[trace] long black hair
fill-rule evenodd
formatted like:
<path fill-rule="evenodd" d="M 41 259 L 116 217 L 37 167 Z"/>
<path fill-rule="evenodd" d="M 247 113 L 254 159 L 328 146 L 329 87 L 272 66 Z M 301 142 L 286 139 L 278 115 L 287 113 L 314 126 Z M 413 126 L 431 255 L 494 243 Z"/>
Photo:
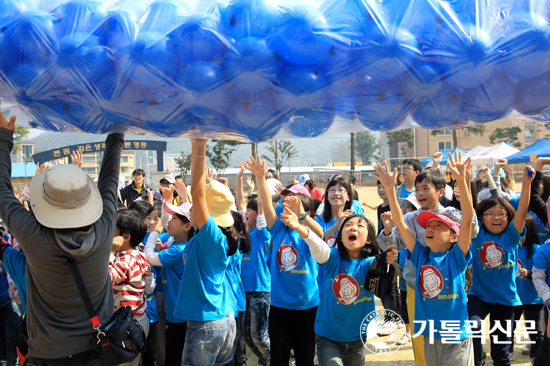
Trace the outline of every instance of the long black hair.
<path fill-rule="evenodd" d="M 231 211 L 231 214 L 234 220 L 234 222 L 232 226 L 228 228 L 221 228 L 222 231 L 227 238 L 229 249 L 228 247 L 227 254 L 228 256 L 232 256 L 236 253 L 238 249 L 243 253 L 249 253 L 251 248 L 250 238 L 248 229 L 244 222 L 241 214 L 235 211 Z"/>
<path fill-rule="evenodd" d="M 540 242 L 537 231 L 537 227 L 536 219 L 531 215 L 526 215 L 525 219 L 525 223 L 526 233 L 522 240 L 522 244 L 525 248 L 526 246 L 527 256 L 525 257 L 530 258 L 533 254 L 534 248 L 534 244 L 540 244 Z"/>
<path fill-rule="evenodd" d="M 332 209 L 328 197 L 329 193 L 328 190 L 333 187 L 338 185 L 345 189 L 347 193 L 349 200 L 345 203 L 344 210 L 349 210 L 352 206 L 353 194 L 350 181 L 346 178 L 340 175 L 333 178 L 327 185 L 325 192 L 324 199 L 323 197 L 324 207 L 322 217 L 325 222 L 326 223 L 330 222 L 332 218 Z"/>
<path fill-rule="evenodd" d="M 354 218 L 359 218 L 359 221 L 363 221 L 367 224 L 368 234 L 367 240 L 370 241 L 370 244 L 366 243 L 361 250 L 360 254 L 360 258 L 365 258 L 378 255 L 382 252 L 377 240 L 376 230 L 372 222 L 362 215 L 354 214 L 347 217 L 343 222 L 339 229 L 338 234 L 336 239 L 336 243 L 340 256 L 346 260 L 350 260 L 348 250 L 344 245 L 342 241 L 342 235 L 343 229 L 348 221 Z"/>

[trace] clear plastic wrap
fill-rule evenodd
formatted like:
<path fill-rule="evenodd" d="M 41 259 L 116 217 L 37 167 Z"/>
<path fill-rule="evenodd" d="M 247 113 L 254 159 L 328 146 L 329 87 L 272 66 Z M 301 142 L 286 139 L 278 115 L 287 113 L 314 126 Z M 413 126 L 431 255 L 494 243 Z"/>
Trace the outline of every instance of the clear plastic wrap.
<path fill-rule="evenodd" d="M 34 126 L 53 131 L 78 131 L 100 133 L 115 129 L 165 136 L 187 135 L 237 139 L 258 142 L 278 137 L 314 137 L 325 133 L 370 130 L 392 130 L 414 126 L 430 128 L 451 128 L 489 122 L 512 114 L 547 119 L 550 102 L 550 0 L 255 0 L 206 1 L 186 0 L 119 0 L 24 1 L 0 0 L 0 95 L 4 101 L 16 103 L 32 117 Z"/>

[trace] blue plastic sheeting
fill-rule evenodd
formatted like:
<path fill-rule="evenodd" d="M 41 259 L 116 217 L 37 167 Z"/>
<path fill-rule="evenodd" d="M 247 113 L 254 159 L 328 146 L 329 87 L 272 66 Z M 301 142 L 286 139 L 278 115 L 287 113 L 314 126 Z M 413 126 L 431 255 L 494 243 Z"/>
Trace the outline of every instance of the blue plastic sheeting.
<path fill-rule="evenodd" d="M 115 130 L 170 136 L 186 135 L 238 139 L 257 142 L 279 137 L 315 137 L 326 133 L 371 130 L 392 130 L 415 126 L 433 129 L 452 128 L 484 123 L 514 114 L 541 116 L 550 108 L 550 2 L 537 0 L 158 0 L 0 0 L 0 96 L 19 104 L 34 120 L 34 125 L 47 130 L 99 133 Z"/>
<path fill-rule="evenodd" d="M 508 164 L 525 163 L 530 162 L 530 156 L 535 154 L 539 157 L 550 157 L 550 140 L 543 139 L 538 141 L 532 145 L 522 150 L 517 153 L 505 158 L 508 160 Z"/>
<path fill-rule="evenodd" d="M 29 179 L 34 177 L 36 173 L 36 164 L 32 163 L 26 163 L 26 171 L 25 168 L 25 163 L 12 163 L 12 171 L 11 178 L 23 178 L 28 177 Z"/>

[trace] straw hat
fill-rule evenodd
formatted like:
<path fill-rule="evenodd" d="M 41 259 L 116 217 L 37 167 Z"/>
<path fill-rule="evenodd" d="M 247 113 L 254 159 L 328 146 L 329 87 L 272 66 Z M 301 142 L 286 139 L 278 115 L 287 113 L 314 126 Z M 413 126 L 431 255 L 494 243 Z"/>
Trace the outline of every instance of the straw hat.
<path fill-rule="evenodd" d="M 89 176 L 80 167 L 71 164 L 67 165 L 57 165 L 41 173 L 32 180 L 30 188 L 31 205 L 34 215 L 40 224 L 47 227 L 57 229 L 77 228 L 91 225 L 99 219 L 103 212 L 103 202 L 97 187 Z"/>
<path fill-rule="evenodd" d="M 233 195 L 228 187 L 217 181 L 212 180 L 209 185 L 206 186 L 205 196 L 208 209 L 210 215 L 218 226 L 223 227 L 229 227 L 233 225 L 234 221 L 233 217 L 231 214 L 231 207 L 235 200 Z"/>

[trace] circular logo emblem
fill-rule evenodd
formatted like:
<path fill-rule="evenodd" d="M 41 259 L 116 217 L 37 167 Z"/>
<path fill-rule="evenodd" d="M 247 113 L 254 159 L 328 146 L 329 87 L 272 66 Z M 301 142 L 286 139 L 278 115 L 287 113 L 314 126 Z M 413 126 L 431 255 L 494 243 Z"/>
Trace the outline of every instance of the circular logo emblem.
<path fill-rule="evenodd" d="M 480 257 L 481 261 L 486 267 L 493 268 L 497 267 L 501 265 L 503 260 L 504 254 L 503 250 L 497 246 L 494 242 L 487 242 L 482 245 L 480 252 Z"/>
<path fill-rule="evenodd" d="M 278 263 L 281 269 L 285 271 L 289 271 L 293 269 L 297 265 L 298 261 L 298 254 L 295 248 L 290 245 L 282 245 L 278 247 L 277 259 Z"/>
<path fill-rule="evenodd" d="M 353 303 L 357 298 L 359 294 L 359 286 L 356 280 L 352 277 L 346 274 L 339 274 L 334 280 L 332 286 L 333 292 L 335 296 L 339 302 L 345 305 L 349 305 Z"/>
<path fill-rule="evenodd" d="M 433 266 L 422 266 L 420 274 L 420 288 L 422 293 L 425 297 L 432 298 L 436 297 L 440 293 L 443 288 L 443 278 L 438 269 Z"/>
<path fill-rule="evenodd" d="M 375 354 L 388 354 L 396 351 L 402 346 L 395 343 L 404 336 L 406 332 L 403 320 L 400 315 L 393 311 L 383 309 L 373 311 L 364 318 L 361 324 L 360 332 L 362 341 L 366 349 Z"/>
<path fill-rule="evenodd" d="M 327 238 L 326 242 L 329 247 L 334 247 L 336 242 L 337 236 L 334 234 Z"/>

